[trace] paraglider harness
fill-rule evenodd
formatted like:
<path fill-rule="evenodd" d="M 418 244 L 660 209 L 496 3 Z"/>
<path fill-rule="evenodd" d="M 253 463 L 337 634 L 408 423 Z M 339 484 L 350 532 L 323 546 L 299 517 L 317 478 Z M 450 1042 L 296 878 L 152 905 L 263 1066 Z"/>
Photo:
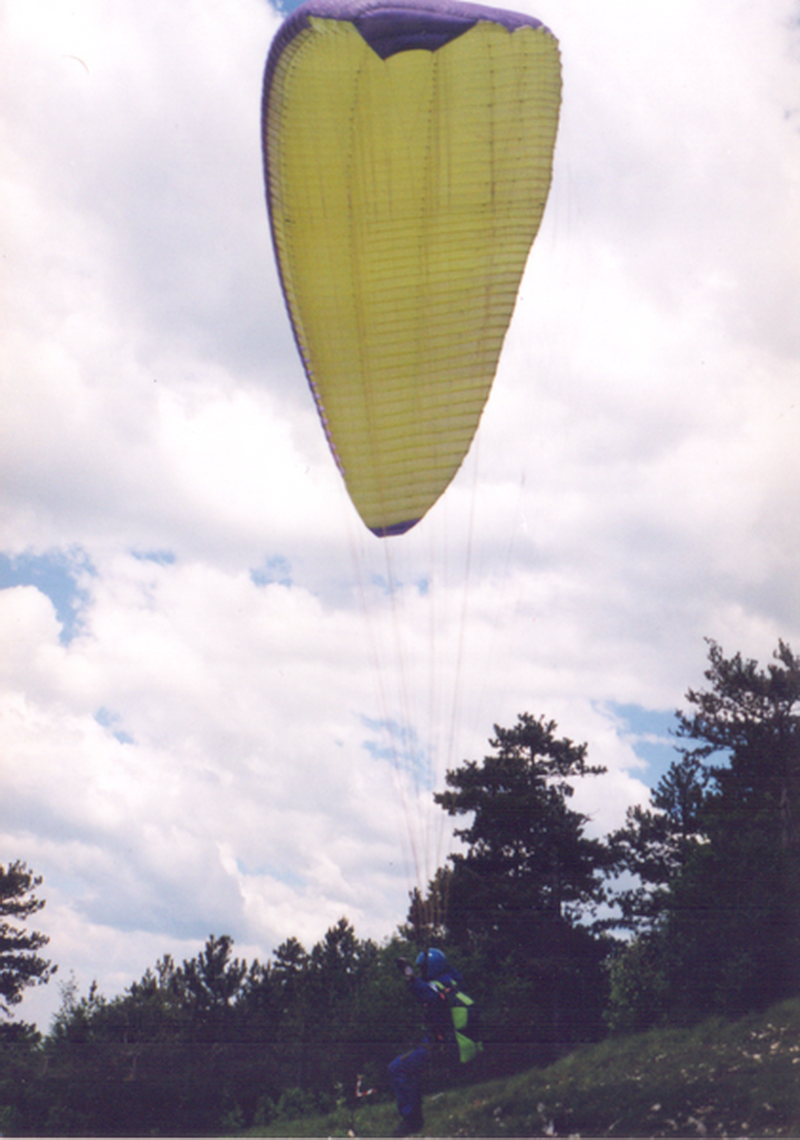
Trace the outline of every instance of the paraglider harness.
<path fill-rule="evenodd" d="M 438 994 L 440 998 L 448 1007 L 461 1063 L 470 1063 L 484 1049 L 480 1038 L 480 1031 L 478 1010 L 472 998 L 462 992 L 454 982 L 450 984 L 437 980 L 433 980 L 428 983 Z M 440 1031 L 436 1033 L 442 1045 L 445 1040 L 444 1033 Z"/>

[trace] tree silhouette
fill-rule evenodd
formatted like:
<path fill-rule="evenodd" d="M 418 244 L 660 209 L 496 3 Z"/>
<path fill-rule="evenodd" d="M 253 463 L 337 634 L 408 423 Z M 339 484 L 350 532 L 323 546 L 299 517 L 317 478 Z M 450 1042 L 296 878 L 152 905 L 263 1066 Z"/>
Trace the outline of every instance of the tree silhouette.
<path fill-rule="evenodd" d="M 41 885 L 42 877 L 35 877 L 24 862 L 18 860 L 6 866 L 0 865 L 0 1010 L 8 1016 L 12 1007 L 20 1003 L 25 989 L 34 985 L 45 984 L 58 968 L 38 955 L 38 951 L 49 942 L 49 938 L 43 934 L 18 927 L 13 923 L 25 921 L 45 906 L 45 900 L 38 899 L 34 893 L 35 888 Z"/>

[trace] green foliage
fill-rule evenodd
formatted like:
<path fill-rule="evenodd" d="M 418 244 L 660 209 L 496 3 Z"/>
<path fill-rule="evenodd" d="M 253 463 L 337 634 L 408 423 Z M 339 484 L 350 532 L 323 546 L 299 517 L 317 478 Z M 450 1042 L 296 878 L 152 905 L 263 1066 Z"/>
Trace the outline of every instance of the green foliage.
<path fill-rule="evenodd" d="M 40 911 L 46 903 L 33 893 L 43 880 L 32 873 L 24 862 L 18 860 L 0 868 L 0 1013 L 9 1019 L 13 1009 L 21 1002 L 27 987 L 47 983 L 57 969 L 37 952 L 50 941 L 45 935 L 16 926 Z M 23 1134 L 27 1122 L 36 1105 L 39 1074 L 42 1066 L 41 1037 L 35 1027 L 22 1022 L 0 1019 L 0 1135 Z"/>
<path fill-rule="evenodd" d="M 601 874 L 607 863 L 605 845 L 584 835 L 587 817 L 569 808 L 568 801 L 574 792 L 569 779 L 602 773 L 603 769 L 586 766 L 586 746 L 554 737 L 555 724 L 523 714 L 511 731 L 495 726 L 496 738 L 490 741 L 496 751 L 481 762 L 468 761 L 445 777 L 450 789 L 433 797 L 450 815 L 470 815 L 470 824 L 454 832 L 467 846 L 467 852 L 451 855 L 446 926 L 449 936 L 463 948 L 489 947 L 504 954 L 530 946 L 551 924 L 572 923 L 605 898 Z"/>
<path fill-rule="evenodd" d="M 26 930 L 12 924 L 25 921 L 44 907 L 45 903 L 33 893 L 43 880 L 32 873 L 24 862 L 18 860 L 6 866 L 0 865 L 0 1012 L 10 1015 L 10 1008 L 20 1003 L 25 989 L 33 985 L 45 984 L 58 968 L 38 955 L 38 951 L 49 942 L 49 938 L 41 933 Z"/>
<path fill-rule="evenodd" d="M 678 713 L 677 738 L 690 744 L 679 748 L 681 756 L 653 795 L 653 810 L 635 809 L 628 815 L 627 827 L 610 838 L 618 870 L 638 876 L 638 885 L 619 893 L 624 922 L 639 938 L 613 965 L 609 1021 L 617 1029 L 664 1023 L 689 1024 L 711 1014 L 737 1016 L 800 992 L 800 715 L 800 662 L 781 641 L 767 670 L 737 654 L 728 659 L 714 641 L 709 642 L 708 689 L 687 691 L 691 713 Z"/>
<path fill-rule="evenodd" d="M 307 1090 L 296 1087 L 284 1090 L 281 1095 L 277 1107 L 277 1118 L 282 1121 L 289 1121 L 312 1115 L 318 1108 L 315 1096 Z"/>
<path fill-rule="evenodd" d="M 373 942 L 359 940 L 344 918 L 309 953 L 293 938 L 282 945 L 268 964 L 247 963 L 234 957 L 232 938 L 210 936 L 201 953 L 179 966 L 167 955 L 117 999 L 105 1000 L 94 985 L 81 997 L 73 979 L 62 987 L 62 1003 L 45 1046 L 46 1074 L 40 1088 L 39 1109 L 28 1116 L 29 1128 L 45 1134 L 99 1133 L 120 1135 L 157 1133 L 183 1135 L 235 1130 L 253 1122 L 292 1117 L 335 1102 L 337 1088 L 354 1089 L 357 1073 L 376 1063 L 383 1069 L 399 1047 L 399 1028 L 382 991 L 388 978 L 394 988 L 395 977 Z"/>
<path fill-rule="evenodd" d="M 614 902 L 622 912 L 617 925 L 638 933 L 652 932 L 664 913 L 672 890 L 702 840 L 701 819 L 708 777 L 698 757 L 685 755 L 673 763 L 652 794 L 650 810 L 638 804 L 628 810 L 625 827 L 609 836 L 612 875 L 618 876 L 625 871 L 634 885 L 617 891 Z"/>
<path fill-rule="evenodd" d="M 446 926 L 461 945 L 501 940 L 507 945 L 520 945 L 528 939 L 528 925 L 544 917 L 572 919 L 604 897 L 599 871 L 606 865 L 604 845 L 583 835 L 587 817 L 567 807 L 574 790 L 568 780 L 605 771 L 585 764 L 586 746 L 555 738 L 555 724 L 523 713 L 512 730 L 495 727 L 494 752 L 479 763 L 470 760 L 445 776 L 450 789 L 433 797 L 450 815 L 471 815 L 470 824 L 454 832 L 468 847 L 467 854 L 454 854 Z"/>
<path fill-rule="evenodd" d="M 666 935 L 674 949 L 674 973 L 694 970 L 710 951 L 715 965 L 705 971 L 706 1008 L 732 1015 L 800 992 L 800 714 L 800 662 L 782 640 L 766 670 L 737 654 L 728 660 L 716 643 L 710 642 L 709 690 L 686 693 L 694 713 L 679 716 L 679 737 L 699 743 L 686 754 L 705 761 L 711 783 L 703 804 L 702 823 L 707 843 L 698 849 L 678 888 Z M 697 905 L 712 899 L 714 931 L 698 920 Z M 698 995 L 685 983 L 679 1013 L 683 1016 Z"/>
<path fill-rule="evenodd" d="M 659 941 L 648 934 L 641 934 L 617 950 L 608 963 L 610 988 L 608 1005 L 604 1015 L 609 1028 L 614 1032 L 630 1033 L 663 1023 L 667 984 Z"/>
<path fill-rule="evenodd" d="M 36 1077 L 41 1068 L 41 1037 L 35 1027 L 22 1022 L 0 1022 L 0 1135 L 18 1135 L 23 1133 L 27 1117 L 36 1095 Z"/>

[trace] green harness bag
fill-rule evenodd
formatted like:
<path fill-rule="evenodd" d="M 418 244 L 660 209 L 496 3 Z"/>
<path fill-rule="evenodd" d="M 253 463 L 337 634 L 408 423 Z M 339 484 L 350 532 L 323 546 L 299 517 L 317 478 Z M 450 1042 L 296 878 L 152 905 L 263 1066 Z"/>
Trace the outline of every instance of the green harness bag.
<path fill-rule="evenodd" d="M 448 1004 L 450 1011 L 461 1064 L 471 1062 L 484 1048 L 480 1039 L 479 1018 L 477 1007 L 472 999 L 454 986 L 448 986 L 436 980 L 433 984 Z"/>

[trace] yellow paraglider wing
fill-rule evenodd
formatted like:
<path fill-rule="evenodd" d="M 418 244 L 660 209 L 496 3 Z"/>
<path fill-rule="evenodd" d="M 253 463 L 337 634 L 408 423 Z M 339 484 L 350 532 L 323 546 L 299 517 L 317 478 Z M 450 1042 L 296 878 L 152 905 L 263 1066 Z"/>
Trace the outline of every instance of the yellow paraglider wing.
<path fill-rule="evenodd" d="M 324 426 L 353 502 L 366 525 L 379 535 L 402 533 L 416 523 L 446 489 L 467 453 L 488 396 L 530 248 L 539 227 L 549 188 L 560 99 L 560 62 L 556 39 L 534 19 L 462 3 L 434 9 L 418 3 L 383 5 L 310 0 L 284 23 L 268 59 L 264 98 L 264 144 L 268 203 L 281 280 L 295 335 Z"/>

